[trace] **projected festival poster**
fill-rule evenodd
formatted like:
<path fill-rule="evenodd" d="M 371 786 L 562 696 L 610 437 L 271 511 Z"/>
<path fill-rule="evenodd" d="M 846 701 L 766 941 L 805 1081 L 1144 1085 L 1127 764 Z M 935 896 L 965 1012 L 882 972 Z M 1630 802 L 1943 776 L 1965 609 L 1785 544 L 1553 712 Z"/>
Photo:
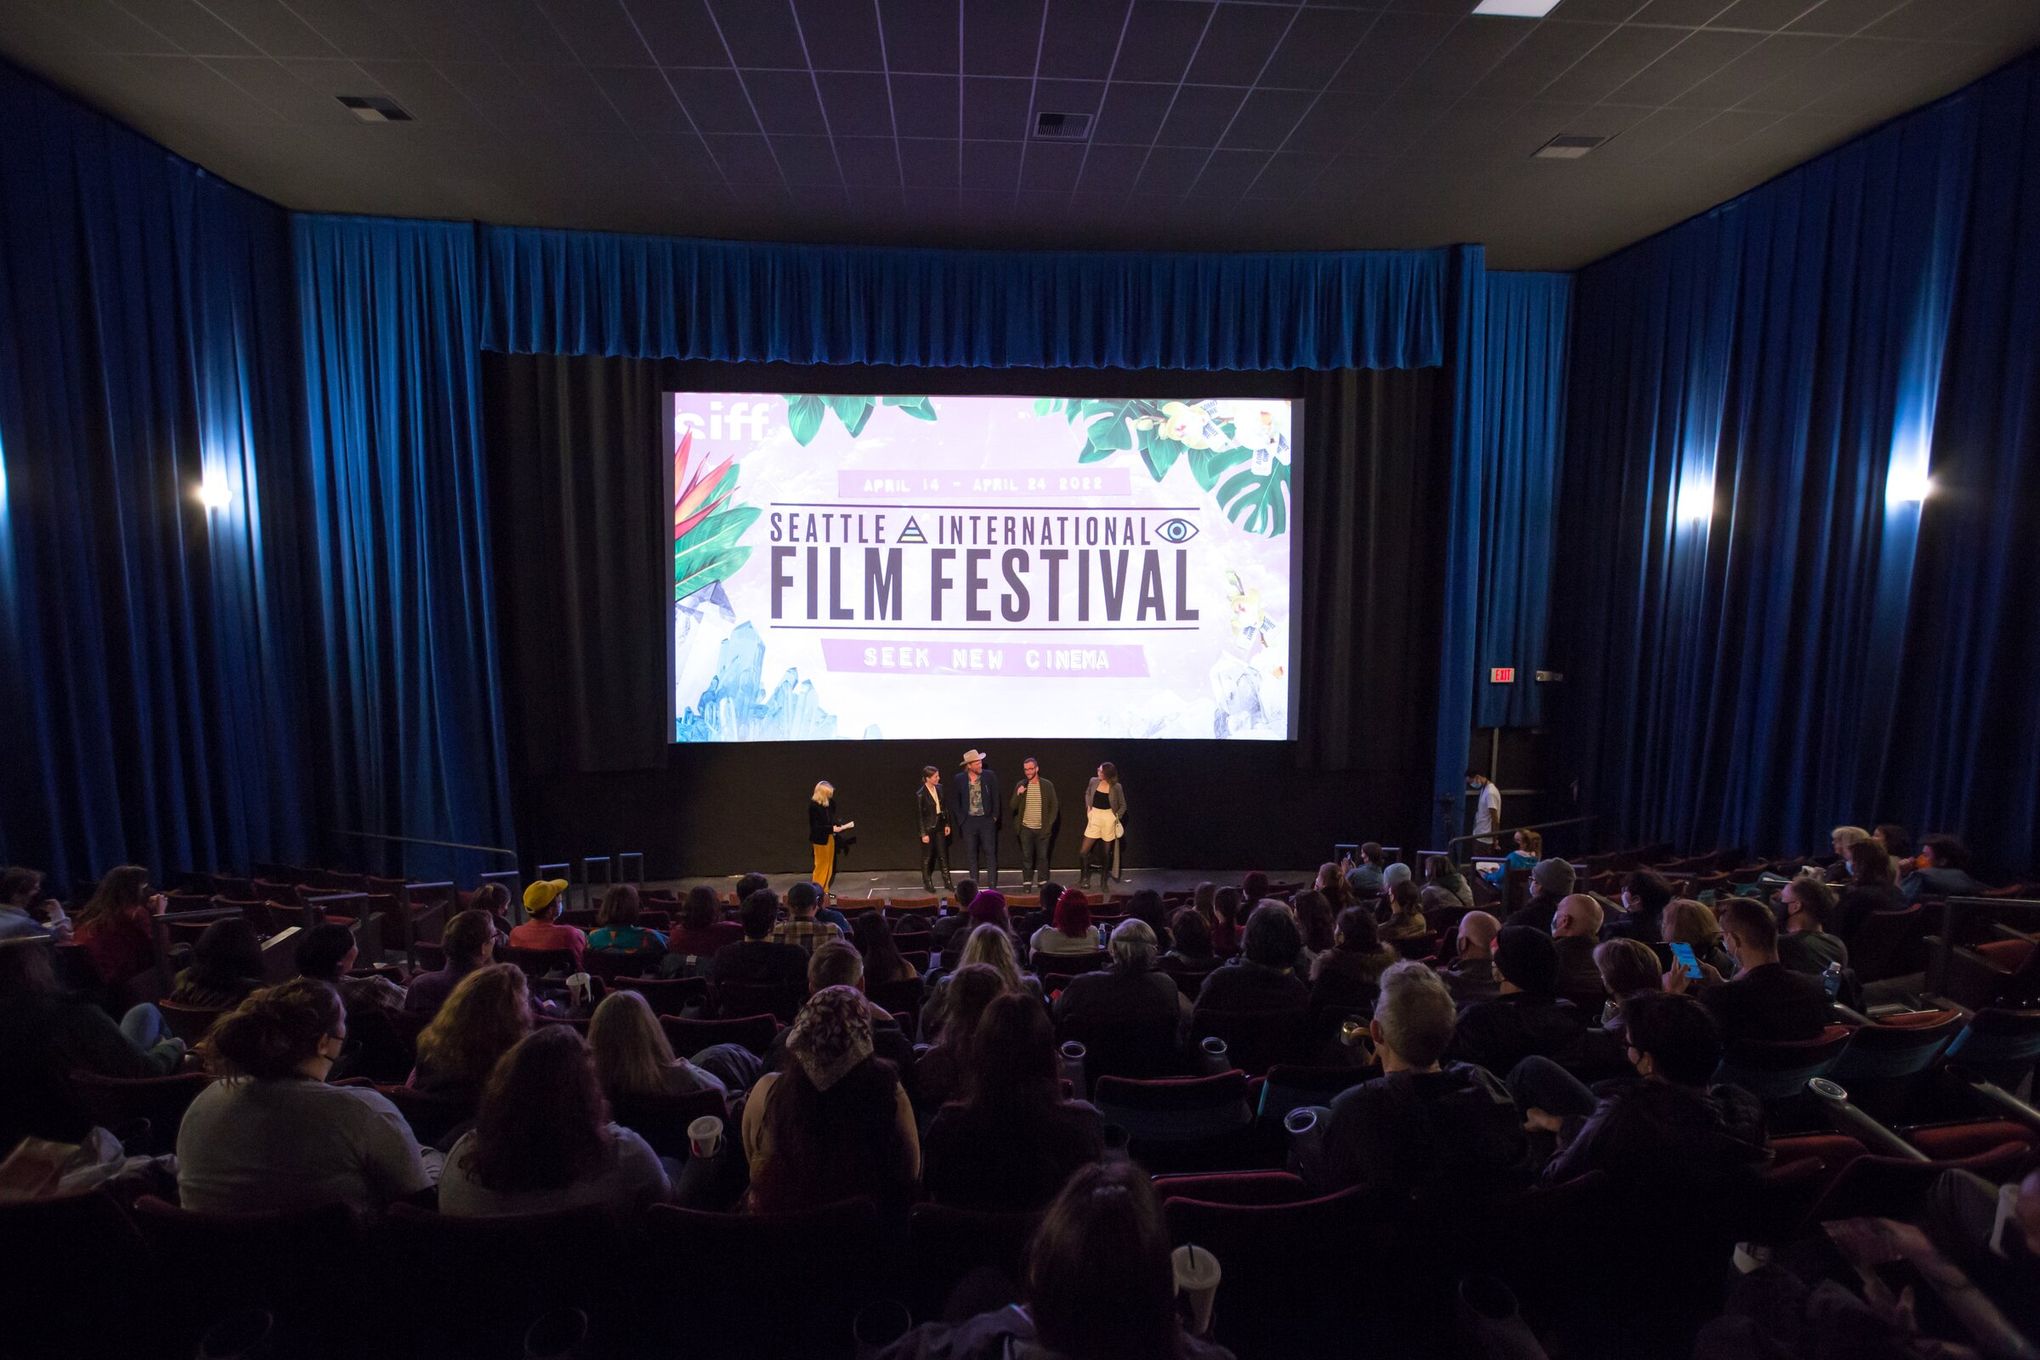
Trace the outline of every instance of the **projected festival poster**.
<path fill-rule="evenodd" d="M 1279 400 L 1111 400 L 1014 397 L 842 396 L 683 392 L 667 394 L 674 497 L 675 741 L 1051 737 L 1281 739 L 1288 736 L 1293 452 L 1290 402 Z"/>

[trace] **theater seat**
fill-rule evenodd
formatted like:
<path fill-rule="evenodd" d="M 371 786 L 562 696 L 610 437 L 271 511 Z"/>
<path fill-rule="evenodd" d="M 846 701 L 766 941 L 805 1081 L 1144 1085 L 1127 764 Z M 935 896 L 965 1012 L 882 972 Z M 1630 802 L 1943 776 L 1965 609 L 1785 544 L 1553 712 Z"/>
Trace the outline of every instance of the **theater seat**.
<path fill-rule="evenodd" d="M 184 1114 L 199 1092 L 214 1079 L 205 1072 L 184 1072 L 161 1077 L 115 1078 L 74 1070 L 70 1075 L 71 1086 L 90 1122 L 126 1139 L 139 1121 L 147 1120 L 148 1128 L 143 1149 L 155 1155 L 174 1151 L 177 1133 Z"/>
<path fill-rule="evenodd" d="M 578 1307 L 594 1315 L 614 1314 L 638 1289 L 618 1272 L 620 1225 L 603 1207 L 587 1207 L 551 1213 L 478 1217 L 448 1216 L 399 1203 L 369 1239 L 376 1267 L 374 1312 L 385 1335 L 403 1338 L 399 1350 L 416 1360 L 434 1360 L 443 1356 L 489 1360 L 523 1353 L 522 1337 L 532 1320 L 555 1308 Z"/>
<path fill-rule="evenodd" d="M 1193 1013 L 1191 1031 L 1193 1038 L 1218 1037 L 1227 1043 L 1227 1058 L 1235 1067 L 1258 1076 L 1277 1063 L 1300 1063 L 1309 1060 L 1310 1034 L 1306 1007 L 1269 1011 L 1227 1011 L 1199 1006 Z"/>
<path fill-rule="evenodd" d="M 1774 1042 L 1743 1040 L 1728 1044 L 1712 1081 L 1740 1086 L 1768 1103 L 1788 1100 L 1803 1095 L 1808 1080 L 1828 1073 L 1842 1058 L 1854 1031 L 1848 1026 L 1831 1024 L 1818 1036 L 1805 1040 Z"/>
<path fill-rule="evenodd" d="M 1107 1123 L 1125 1129 L 1129 1135 L 1129 1154 L 1150 1171 L 1158 1173 L 1233 1169 L 1278 1165 L 1284 1152 L 1279 1139 L 1260 1135 L 1253 1114 L 1255 1093 L 1245 1074 L 1236 1070 L 1212 1076 L 1142 1080 L 1110 1076 L 1099 1078 L 1092 1099 Z"/>
<path fill-rule="evenodd" d="M 980 1267 L 995 1270 L 1016 1285 L 1024 1279 L 1026 1252 L 1043 1215 L 1038 1212 L 1003 1213 L 963 1209 L 932 1203 L 913 1206 L 909 1216 L 907 1277 L 911 1308 L 918 1319 L 940 1318 L 946 1300 L 964 1277 Z"/>
<path fill-rule="evenodd" d="M 661 1014 L 658 1018 L 676 1055 L 690 1057 L 711 1045 L 735 1042 L 763 1058 L 780 1026 L 776 1017 L 770 1014 L 755 1014 L 739 1018 L 696 1020 Z"/>

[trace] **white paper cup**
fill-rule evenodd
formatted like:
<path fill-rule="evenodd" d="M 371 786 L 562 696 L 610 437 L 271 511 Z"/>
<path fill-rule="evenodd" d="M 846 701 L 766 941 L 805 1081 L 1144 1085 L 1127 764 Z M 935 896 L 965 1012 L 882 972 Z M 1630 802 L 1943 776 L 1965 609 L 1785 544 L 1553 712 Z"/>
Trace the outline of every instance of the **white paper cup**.
<path fill-rule="evenodd" d="M 1207 1250 L 1191 1244 L 1176 1247 L 1171 1255 L 1175 1286 L 1186 1306 L 1185 1326 L 1193 1334 L 1201 1337 L 1209 1334 L 1216 1292 L 1221 1279 L 1221 1270 L 1217 1259 Z"/>
<path fill-rule="evenodd" d="M 692 1155 L 697 1158 L 707 1158 L 715 1156 L 719 1149 L 724 1129 L 724 1120 L 715 1116 L 702 1116 L 690 1122 L 687 1131 Z"/>

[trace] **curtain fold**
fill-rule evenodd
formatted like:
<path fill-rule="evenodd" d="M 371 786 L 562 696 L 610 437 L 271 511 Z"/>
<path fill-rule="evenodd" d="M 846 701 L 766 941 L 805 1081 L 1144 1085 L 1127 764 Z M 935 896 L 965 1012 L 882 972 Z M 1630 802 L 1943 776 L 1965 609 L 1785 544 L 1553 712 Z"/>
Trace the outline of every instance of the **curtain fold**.
<path fill-rule="evenodd" d="M 300 731 L 304 673 L 296 643 L 297 579 L 287 528 L 294 499 L 295 394 L 285 214 L 0 65 L 0 302 L 0 747 L 9 753 L 0 789 L 0 859 L 39 865 L 62 887 L 126 861 L 142 862 L 159 874 L 299 856 L 308 841 L 306 774 Z M 216 487 L 220 505 L 208 510 L 193 495 L 202 481 Z"/>
<path fill-rule="evenodd" d="M 466 225 L 297 215 L 294 230 L 307 414 L 306 503 L 322 689 L 319 731 L 334 776 L 326 790 L 334 829 L 509 847 L 511 830 L 489 546 L 490 526 L 481 439 L 478 269 L 472 228 Z M 444 866 L 444 856 L 420 853 L 406 862 Z M 543 535 L 543 523 L 509 531 Z"/>
<path fill-rule="evenodd" d="M 2035 502 L 2034 260 L 2040 251 L 2033 139 L 2037 64 L 2029 59 L 1582 273 L 1578 278 L 1558 578 L 1567 748 L 1606 838 L 1791 851 L 1821 843 L 1833 824 L 1885 820 L 1966 833 L 1991 862 L 2019 869 L 2035 861 L 2040 752 L 2029 697 L 2036 611 L 2031 575 L 2015 568 L 2018 527 Z M 1922 504 L 1899 493 L 1928 471 L 1942 485 Z"/>
<path fill-rule="evenodd" d="M 1251 370 L 1425 367 L 1441 363 L 1448 310 L 1448 250 L 1228 255 L 971 251 L 729 242 L 509 227 L 484 227 L 483 341 L 501 352 L 825 364 L 862 363 L 926 366 Z"/>

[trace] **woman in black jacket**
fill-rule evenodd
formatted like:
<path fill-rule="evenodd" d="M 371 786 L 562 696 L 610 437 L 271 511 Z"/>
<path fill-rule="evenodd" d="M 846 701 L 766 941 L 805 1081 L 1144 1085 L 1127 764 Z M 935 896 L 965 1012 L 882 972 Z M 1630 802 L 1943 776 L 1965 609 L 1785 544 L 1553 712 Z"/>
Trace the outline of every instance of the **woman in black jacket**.
<path fill-rule="evenodd" d="M 813 880 L 821 891 L 825 905 L 832 878 L 839 837 L 854 824 L 842 818 L 841 809 L 836 805 L 834 786 L 827 781 L 819 781 L 814 788 L 808 808 L 808 836 L 813 856 Z"/>

